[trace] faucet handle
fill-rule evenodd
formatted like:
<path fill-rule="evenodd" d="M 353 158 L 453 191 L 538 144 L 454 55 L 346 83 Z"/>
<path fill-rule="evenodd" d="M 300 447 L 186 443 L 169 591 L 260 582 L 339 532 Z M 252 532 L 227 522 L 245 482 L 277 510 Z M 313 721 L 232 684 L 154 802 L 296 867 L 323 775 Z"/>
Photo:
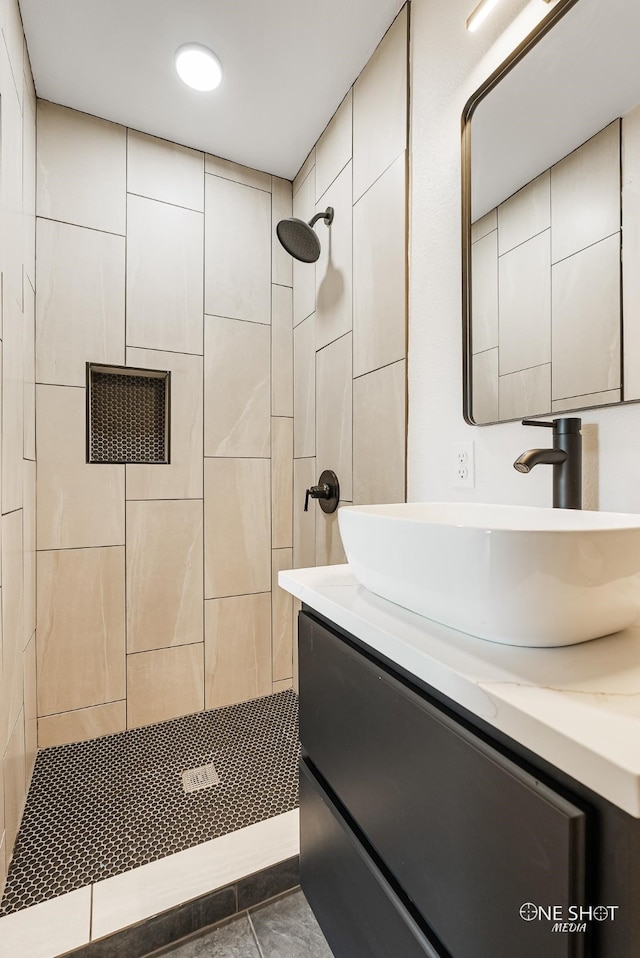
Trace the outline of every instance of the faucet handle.
<path fill-rule="evenodd" d="M 522 420 L 522 425 L 553 428 L 555 434 L 580 434 L 582 425 L 582 420 L 577 417 L 560 417 L 551 421 L 527 419 Z"/>

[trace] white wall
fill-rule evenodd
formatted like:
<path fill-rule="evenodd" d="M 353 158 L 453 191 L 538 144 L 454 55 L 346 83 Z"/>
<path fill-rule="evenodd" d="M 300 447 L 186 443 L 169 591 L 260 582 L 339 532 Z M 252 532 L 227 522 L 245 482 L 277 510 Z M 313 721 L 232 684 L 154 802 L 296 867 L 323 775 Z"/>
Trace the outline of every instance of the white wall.
<path fill-rule="evenodd" d="M 466 20 L 475 5 L 474 0 L 412 0 L 412 178 L 410 248 L 408 500 L 470 500 L 551 506 L 551 473 L 542 465 L 529 476 L 521 476 L 511 466 L 521 451 L 540 444 L 541 435 L 516 423 L 478 427 L 465 424 L 462 413 L 460 128 L 462 109 L 470 96 L 550 9 L 542 0 L 507 0 L 476 34 L 466 32 Z M 631 404 L 583 413 L 585 508 L 640 512 L 640 405 Z M 471 439 L 475 442 L 476 478 L 475 489 L 454 490 L 451 480 L 451 444 Z"/>

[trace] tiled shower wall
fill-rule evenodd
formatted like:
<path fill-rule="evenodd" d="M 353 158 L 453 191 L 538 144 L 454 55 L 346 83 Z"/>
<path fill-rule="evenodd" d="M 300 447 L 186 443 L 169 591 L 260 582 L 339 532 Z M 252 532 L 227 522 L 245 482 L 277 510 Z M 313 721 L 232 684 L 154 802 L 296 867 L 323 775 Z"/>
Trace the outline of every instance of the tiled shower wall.
<path fill-rule="evenodd" d="M 328 516 L 314 503 L 304 513 L 304 493 L 324 469 L 333 469 L 339 478 L 341 503 L 399 502 L 405 500 L 406 346 L 407 285 L 408 9 L 404 7 L 334 116 L 293 183 L 293 214 L 305 220 L 330 205 L 336 210 L 330 229 L 321 220 L 316 226 L 323 250 L 316 266 L 294 262 L 294 566 L 304 567 L 345 562 L 335 514 Z"/>
<path fill-rule="evenodd" d="M 2 397 L 1 555 L 0 712 L 0 896 L 20 821 L 36 754 L 35 541 L 35 497 L 36 487 L 34 396 L 35 209 L 36 98 L 29 61 L 26 51 L 17 0 L 8 0 L 0 6 L 1 175 L 0 182 L 0 268 L 2 272 L 1 347 Z"/>
<path fill-rule="evenodd" d="M 274 222 L 291 213 L 291 183 L 43 101 L 38 101 L 37 245 L 39 287 L 36 305 L 36 365 L 38 470 L 38 742 L 41 747 L 79 740 L 244 700 L 290 686 L 292 674 L 291 600 L 271 586 L 278 569 L 291 566 L 293 403 L 291 259 L 272 242 Z M 85 462 L 85 365 L 88 361 L 171 371 L 171 465 L 104 465 Z"/>

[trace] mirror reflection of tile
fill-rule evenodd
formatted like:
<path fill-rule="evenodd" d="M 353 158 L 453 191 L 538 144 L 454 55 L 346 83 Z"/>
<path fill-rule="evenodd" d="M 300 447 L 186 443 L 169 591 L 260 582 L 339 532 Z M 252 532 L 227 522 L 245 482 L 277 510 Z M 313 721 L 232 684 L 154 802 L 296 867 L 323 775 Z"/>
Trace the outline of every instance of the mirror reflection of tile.
<path fill-rule="evenodd" d="M 612 123 L 472 224 L 472 409 L 475 422 L 486 423 L 616 402 L 623 398 L 621 375 L 621 221 L 624 216 L 622 182 L 623 159 L 631 163 L 630 148 L 638 141 L 636 164 L 640 164 L 640 139 L 634 133 L 640 122 L 640 106 Z"/>

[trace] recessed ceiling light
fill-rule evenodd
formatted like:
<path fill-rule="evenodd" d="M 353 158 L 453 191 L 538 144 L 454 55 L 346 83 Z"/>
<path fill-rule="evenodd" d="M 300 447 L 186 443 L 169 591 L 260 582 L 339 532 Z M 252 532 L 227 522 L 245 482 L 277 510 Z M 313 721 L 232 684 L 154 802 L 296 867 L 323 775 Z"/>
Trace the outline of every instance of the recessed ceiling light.
<path fill-rule="evenodd" d="M 222 78 L 222 66 L 220 60 L 209 48 L 197 43 L 187 43 L 178 48 L 175 55 L 175 63 L 177 72 L 183 82 L 193 89 L 203 92 L 208 92 L 218 88 Z"/>

